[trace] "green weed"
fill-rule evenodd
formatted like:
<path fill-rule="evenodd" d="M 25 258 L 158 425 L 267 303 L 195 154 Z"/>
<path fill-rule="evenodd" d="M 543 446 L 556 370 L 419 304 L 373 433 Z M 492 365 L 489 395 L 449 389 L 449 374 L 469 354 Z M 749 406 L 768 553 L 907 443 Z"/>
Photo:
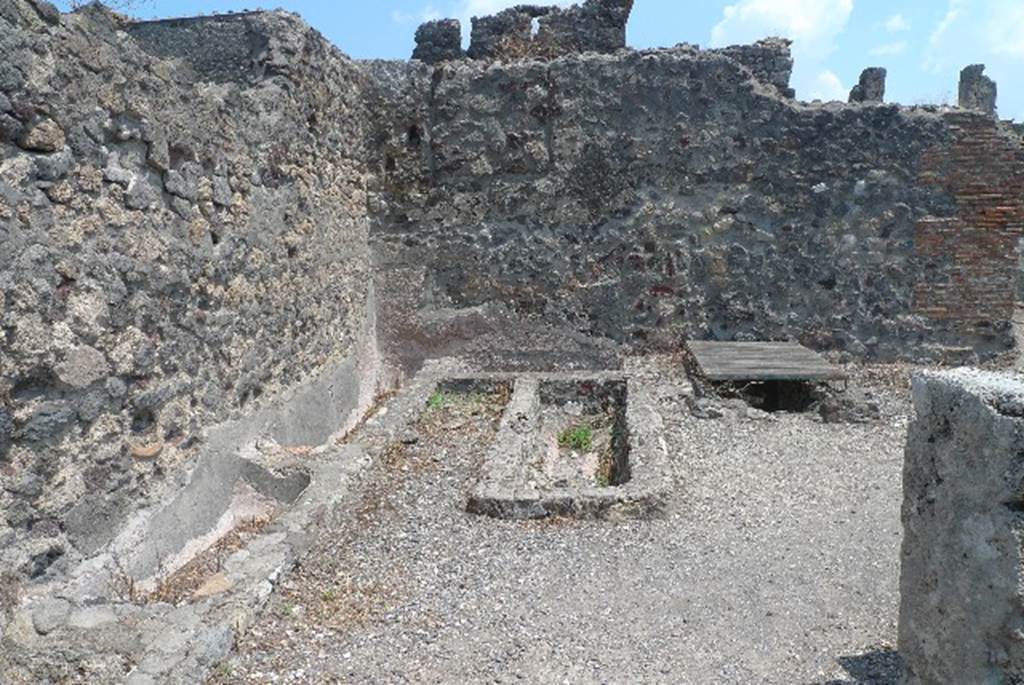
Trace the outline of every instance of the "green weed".
<path fill-rule="evenodd" d="M 433 393 L 428 400 L 428 408 L 432 410 L 440 410 L 448 406 L 450 402 L 450 398 L 446 393 L 438 391 Z"/>
<path fill-rule="evenodd" d="M 559 437 L 559 446 L 584 451 L 589 451 L 593 445 L 593 428 L 584 424 L 566 429 Z"/>

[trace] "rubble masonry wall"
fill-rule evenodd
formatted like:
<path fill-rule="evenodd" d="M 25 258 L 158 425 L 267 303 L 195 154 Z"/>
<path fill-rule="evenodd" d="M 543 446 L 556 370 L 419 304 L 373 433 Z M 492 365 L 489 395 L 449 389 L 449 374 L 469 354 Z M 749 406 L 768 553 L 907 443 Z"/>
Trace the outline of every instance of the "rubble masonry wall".
<path fill-rule="evenodd" d="M 56 572 L 107 544 L 130 511 L 177 488 L 210 445 L 210 429 L 219 425 L 239 443 L 264 433 L 287 445 L 319 444 L 357 418 L 373 398 L 377 360 L 369 252 L 362 70 L 294 16 L 268 13 L 138 26 L 95 6 L 62 16 L 43 2 L 0 0 L 0 332 L 0 566 L 9 582 Z M 227 48 L 217 61 L 173 37 L 224 31 Z M 166 45 L 177 45 L 181 54 L 167 55 Z"/>
<path fill-rule="evenodd" d="M 372 234 L 378 282 L 392 284 L 380 306 L 388 311 L 385 346 L 430 350 L 457 337 L 501 328 L 508 312 L 522 322 L 545 324 L 643 349 L 675 349 L 683 339 L 796 340 L 817 349 L 847 351 L 853 358 L 973 361 L 1013 348 L 1012 321 L 1018 273 L 1017 245 L 1024 225 L 1024 150 L 1019 139 L 983 112 L 879 104 L 803 104 L 786 97 L 788 45 L 780 42 L 756 47 L 763 60 L 741 49 L 702 51 L 690 47 L 509 62 L 369 63 L 374 137 L 381 145 L 374 166 L 378 201 Z"/>

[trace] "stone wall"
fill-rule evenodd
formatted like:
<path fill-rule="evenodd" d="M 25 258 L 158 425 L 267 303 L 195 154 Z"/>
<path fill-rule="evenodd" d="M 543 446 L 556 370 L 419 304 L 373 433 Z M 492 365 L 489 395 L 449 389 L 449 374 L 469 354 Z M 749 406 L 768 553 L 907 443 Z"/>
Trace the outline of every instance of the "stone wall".
<path fill-rule="evenodd" d="M 395 63 L 370 65 L 376 140 L 381 141 L 373 238 L 379 281 L 407 283 L 395 297 L 386 296 L 388 346 L 405 349 L 479 335 L 491 316 L 550 326 L 639 349 L 676 348 L 683 339 L 794 339 L 818 349 L 846 351 L 858 359 L 986 358 L 1010 348 L 1024 165 L 1021 143 L 982 113 L 876 104 L 802 104 L 785 97 L 788 57 L 776 49 L 771 80 L 741 52 L 681 48 L 485 65 L 466 60 L 433 67 Z"/>
<path fill-rule="evenodd" d="M 964 370 L 919 376 L 913 383 L 917 419 L 910 426 L 904 471 L 903 541 L 899 648 L 907 670 L 907 685 L 944 685 L 948 683 L 1015 683 L 1024 681 L 1024 647 L 1020 633 L 1024 620 L 1024 560 L 1020 551 L 1024 529 L 1024 462 L 1024 380 L 1015 376 Z"/>
<path fill-rule="evenodd" d="M 125 25 L 125 30 L 145 50 L 154 56 L 185 60 L 202 80 L 221 82 L 246 82 L 260 80 L 265 74 L 268 41 L 261 13 L 242 13 L 238 14 L 138 22 Z"/>
<path fill-rule="evenodd" d="M 0 569 L 29 577 L 55 573 L 110 541 L 127 513 L 176 486 L 206 451 L 211 426 L 222 424 L 238 445 L 263 433 L 291 445 L 317 444 L 346 427 L 373 398 L 376 357 L 369 257 L 362 71 L 294 16 L 278 13 L 134 26 L 96 6 L 63 17 L 44 4 L 20 0 L 0 0 L 0 249 Z M 195 55 L 192 48 L 226 27 L 225 42 L 241 51 L 259 44 L 242 71 L 211 59 L 208 45 Z"/>

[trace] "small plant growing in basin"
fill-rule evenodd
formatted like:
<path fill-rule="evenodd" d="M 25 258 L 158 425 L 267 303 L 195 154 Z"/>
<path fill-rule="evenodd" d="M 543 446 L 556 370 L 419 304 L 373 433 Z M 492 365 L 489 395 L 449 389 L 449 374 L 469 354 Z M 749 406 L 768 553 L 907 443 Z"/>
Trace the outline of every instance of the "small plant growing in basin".
<path fill-rule="evenodd" d="M 436 411 L 444 408 L 449 405 L 450 398 L 446 393 L 438 391 L 432 394 L 429 398 L 427 404 L 429 409 Z"/>
<path fill-rule="evenodd" d="M 559 446 L 586 452 L 592 449 L 593 445 L 594 432 L 592 427 L 585 425 L 581 425 L 571 427 L 562 432 L 559 437 Z"/>

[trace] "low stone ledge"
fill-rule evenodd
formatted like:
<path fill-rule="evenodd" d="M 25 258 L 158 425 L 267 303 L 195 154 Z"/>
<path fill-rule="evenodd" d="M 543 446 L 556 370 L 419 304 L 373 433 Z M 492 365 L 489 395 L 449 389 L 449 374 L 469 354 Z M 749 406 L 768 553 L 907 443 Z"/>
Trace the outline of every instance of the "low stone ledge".
<path fill-rule="evenodd" d="M 88 660 L 93 678 L 112 677 L 101 682 L 123 682 L 132 684 L 204 682 L 216 664 L 228 656 L 238 635 L 246 631 L 281 580 L 308 549 L 318 528 L 329 521 L 334 508 L 344 497 L 355 474 L 368 462 L 364 451 L 356 446 L 332 448 L 311 467 L 311 482 L 296 502 L 264 531 L 224 560 L 221 572 L 208 579 L 187 601 L 176 605 L 160 602 L 150 604 L 111 597 L 83 597 L 65 587 L 37 587 L 22 605 L 5 638 L 5 648 L 15 647 L 23 660 L 40 660 L 44 654 L 59 649 L 65 658 Z M 125 661 L 134 665 L 127 674 L 120 670 Z"/>

